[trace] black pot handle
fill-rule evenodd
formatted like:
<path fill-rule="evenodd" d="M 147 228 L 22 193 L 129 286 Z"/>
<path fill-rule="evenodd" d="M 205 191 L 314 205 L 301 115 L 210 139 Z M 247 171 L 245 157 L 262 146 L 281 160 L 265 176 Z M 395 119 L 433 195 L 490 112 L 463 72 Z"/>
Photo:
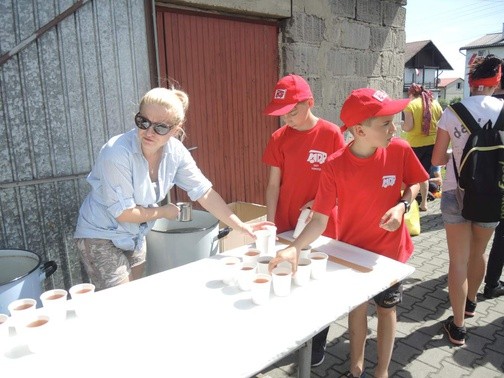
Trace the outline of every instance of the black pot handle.
<path fill-rule="evenodd" d="M 45 262 L 43 265 L 42 271 L 45 272 L 45 278 L 47 278 L 53 274 L 57 269 L 57 265 L 55 261 L 47 261 L 49 262 Z"/>
<path fill-rule="evenodd" d="M 228 235 L 233 229 L 230 227 L 226 227 L 220 230 L 219 231 L 218 236 L 217 234 L 217 239 L 220 239 Z"/>

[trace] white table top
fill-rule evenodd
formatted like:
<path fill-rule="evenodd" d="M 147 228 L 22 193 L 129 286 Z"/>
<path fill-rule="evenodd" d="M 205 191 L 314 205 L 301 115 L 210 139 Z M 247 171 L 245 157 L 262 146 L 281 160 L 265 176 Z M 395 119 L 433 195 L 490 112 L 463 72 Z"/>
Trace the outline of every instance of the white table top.
<path fill-rule="evenodd" d="M 390 286 L 394 282 L 405 278 L 414 271 L 412 267 L 340 242 L 322 237 L 312 244 L 313 248 L 369 269 L 366 273 L 329 261 L 327 275 L 322 280 L 313 280 L 306 286 L 293 288 L 290 297 L 275 297 L 272 292 L 269 304 L 257 306 L 251 302 L 250 292 L 242 292 L 236 287 L 225 286 L 220 280 L 219 260 L 222 255 L 204 259 L 123 285 L 95 293 L 92 303 L 93 317 L 86 319 L 70 316 L 68 320 L 55 329 L 53 344 L 46 352 L 33 354 L 18 336 L 12 335 L 0 347 L 0 370 L 3 376 L 22 368 L 27 375 L 50 371 L 50 377 L 66 377 L 105 376 L 111 374 L 116 377 L 182 377 L 229 378 L 250 377 L 292 352 L 333 321 L 346 314 L 353 308 Z M 246 246 L 227 251 L 224 255 L 241 255 L 247 250 Z M 293 238 L 291 231 L 280 235 L 287 240 Z M 284 245 L 277 243 L 280 250 Z M 71 299 L 68 303 L 70 309 L 72 305 Z"/>

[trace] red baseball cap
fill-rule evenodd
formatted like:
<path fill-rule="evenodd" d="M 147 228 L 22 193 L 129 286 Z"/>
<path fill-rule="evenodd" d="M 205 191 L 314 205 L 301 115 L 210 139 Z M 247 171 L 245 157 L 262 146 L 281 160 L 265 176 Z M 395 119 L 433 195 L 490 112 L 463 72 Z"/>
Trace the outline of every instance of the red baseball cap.
<path fill-rule="evenodd" d="M 341 131 L 345 131 L 348 128 L 360 123 L 371 117 L 394 115 L 402 111 L 408 104 L 411 99 L 405 99 L 393 100 L 383 91 L 370 88 L 361 88 L 352 91 L 345 101 L 341 110 L 340 117 L 344 124 L 341 128 Z"/>
<path fill-rule="evenodd" d="M 301 102 L 313 97 L 311 90 L 307 82 L 301 77 L 297 75 L 291 74 L 284 77 L 278 81 L 274 89 L 273 98 L 264 110 L 264 114 L 274 116 L 279 116 L 284 115 L 291 111 L 295 107 L 297 103 Z"/>

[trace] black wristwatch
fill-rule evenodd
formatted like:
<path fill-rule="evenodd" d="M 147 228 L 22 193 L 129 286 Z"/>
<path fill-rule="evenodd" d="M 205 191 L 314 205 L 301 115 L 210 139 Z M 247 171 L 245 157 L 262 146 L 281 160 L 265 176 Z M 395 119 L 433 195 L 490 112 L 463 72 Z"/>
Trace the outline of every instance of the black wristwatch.
<path fill-rule="evenodd" d="M 404 212 L 405 214 L 409 212 L 410 208 L 410 203 L 408 201 L 404 200 L 400 200 L 399 203 L 403 203 L 405 207 L 405 212 Z"/>

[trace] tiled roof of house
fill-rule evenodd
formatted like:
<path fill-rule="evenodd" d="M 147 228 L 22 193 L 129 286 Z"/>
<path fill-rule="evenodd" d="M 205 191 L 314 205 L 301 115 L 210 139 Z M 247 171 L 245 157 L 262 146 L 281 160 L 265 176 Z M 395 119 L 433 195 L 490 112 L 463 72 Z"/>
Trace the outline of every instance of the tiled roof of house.
<path fill-rule="evenodd" d="M 425 41 L 407 42 L 405 48 L 405 67 L 410 68 L 437 67 L 440 69 L 453 70 L 452 66 L 448 62 L 431 40 L 423 40 Z"/>
<path fill-rule="evenodd" d="M 476 48 L 494 46 L 504 46 L 504 32 L 495 33 L 487 34 L 484 36 L 477 39 L 465 46 L 460 48 L 459 50 L 475 49 Z"/>
<path fill-rule="evenodd" d="M 452 83 L 458 80 L 462 80 L 463 83 L 463 79 L 456 77 L 458 78 L 440 78 L 440 80 L 438 86 L 439 87 L 443 88 L 446 87 Z"/>

